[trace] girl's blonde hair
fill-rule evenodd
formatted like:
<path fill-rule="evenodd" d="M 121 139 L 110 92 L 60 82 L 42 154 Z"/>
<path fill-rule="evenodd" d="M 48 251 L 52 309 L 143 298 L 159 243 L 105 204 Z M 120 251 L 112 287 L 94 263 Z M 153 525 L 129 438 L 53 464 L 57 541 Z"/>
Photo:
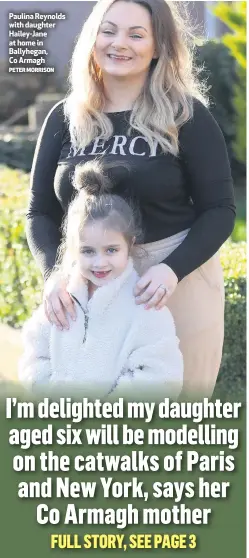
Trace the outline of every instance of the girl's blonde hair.
<path fill-rule="evenodd" d="M 130 125 L 146 137 L 152 149 L 156 139 L 163 151 L 177 155 L 179 150 L 178 141 L 179 128 L 193 115 L 193 97 L 197 98 L 207 105 L 204 93 L 204 84 L 198 81 L 196 70 L 193 63 L 194 38 L 190 31 L 190 27 L 188 15 L 181 2 L 169 2 L 165 0 L 124 0 L 123 1 L 136 3 L 148 10 L 151 16 L 156 48 L 159 55 L 158 59 L 152 61 L 147 80 L 143 89 L 133 107 L 130 117 Z M 111 137 L 113 130 L 112 122 L 104 112 L 105 100 L 102 74 L 94 59 L 94 47 L 100 24 L 105 14 L 111 6 L 120 0 L 99 0 L 84 25 L 79 37 L 73 53 L 69 78 L 70 86 L 70 92 L 65 102 L 65 115 L 68 122 L 72 145 L 75 150 L 85 147 L 97 136 L 107 140 Z"/>
<path fill-rule="evenodd" d="M 141 217 L 137 208 L 133 207 L 132 203 L 127 201 L 120 196 L 112 194 L 113 181 L 110 176 L 115 177 L 115 181 L 119 181 L 129 169 L 126 165 L 112 163 L 105 166 L 105 171 L 100 161 L 94 161 L 80 164 L 76 166 L 73 181 L 73 185 L 76 191 L 76 195 L 69 205 L 68 213 L 64 221 L 62 230 L 63 234 L 63 240 L 60 247 L 58 255 L 56 269 L 64 275 L 70 274 L 73 263 L 77 261 L 79 256 L 80 242 L 82 232 L 88 223 L 104 222 L 106 227 L 121 233 L 124 236 L 131 254 L 134 243 L 142 240 Z"/>

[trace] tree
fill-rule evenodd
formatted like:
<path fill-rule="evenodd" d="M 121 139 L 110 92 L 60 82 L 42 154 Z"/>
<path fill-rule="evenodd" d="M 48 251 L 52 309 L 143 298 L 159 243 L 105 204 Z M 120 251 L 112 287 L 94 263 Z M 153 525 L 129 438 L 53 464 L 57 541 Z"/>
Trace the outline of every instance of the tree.
<path fill-rule="evenodd" d="M 234 106 L 236 113 L 235 119 L 236 121 L 236 135 L 233 147 L 236 158 L 242 164 L 246 165 L 246 2 L 238 1 L 230 2 L 219 2 L 217 6 L 213 9 L 215 15 L 226 24 L 231 31 L 223 36 L 222 41 L 229 49 L 236 62 L 237 79 L 234 89 Z"/>

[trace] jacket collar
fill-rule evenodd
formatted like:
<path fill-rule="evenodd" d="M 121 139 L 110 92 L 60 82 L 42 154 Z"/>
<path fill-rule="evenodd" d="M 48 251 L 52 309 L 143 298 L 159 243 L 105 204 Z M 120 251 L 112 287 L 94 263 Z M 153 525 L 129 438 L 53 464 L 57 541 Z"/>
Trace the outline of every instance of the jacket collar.
<path fill-rule="evenodd" d="M 94 310 L 98 313 L 102 313 L 116 297 L 123 285 L 127 282 L 131 275 L 137 276 L 133 266 L 133 262 L 131 258 L 129 258 L 126 268 L 120 276 L 110 281 L 105 285 L 97 289 L 90 300 L 88 300 L 88 281 L 84 279 L 78 270 L 74 270 L 69 280 L 67 290 L 80 304 L 83 310 Z"/>

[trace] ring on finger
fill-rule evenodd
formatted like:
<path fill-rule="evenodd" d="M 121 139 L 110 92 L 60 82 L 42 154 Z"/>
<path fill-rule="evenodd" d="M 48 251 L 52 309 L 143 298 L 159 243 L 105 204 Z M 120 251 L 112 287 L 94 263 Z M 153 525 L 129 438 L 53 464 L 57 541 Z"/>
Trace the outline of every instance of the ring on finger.
<path fill-rule="evenodd" d="M 165 285 L 164 284 L 160 284 L 158 287 L 159 290 L 160 288 L 164 290 L 164 295 L 162 296 L 165 296 L 166 295 L 168 290 L 167 289 Z"/>

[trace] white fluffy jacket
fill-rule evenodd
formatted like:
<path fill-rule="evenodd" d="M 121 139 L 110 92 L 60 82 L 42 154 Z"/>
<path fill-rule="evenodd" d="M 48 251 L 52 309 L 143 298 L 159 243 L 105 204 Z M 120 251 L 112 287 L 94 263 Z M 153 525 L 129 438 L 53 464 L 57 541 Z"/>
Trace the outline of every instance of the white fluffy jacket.
<path fill-rule="evenodd" d="M 126 388 L 138 391 L 145 388 L 149 391 L 155 388 L 176 396 L 181 392 L 183 377 L 183 362 L 172 316 L 167 307 L 159 311 L 152 309 L 146 311 L 143 305 L 135 305 L 133 290 L 138 277 L 130 260 L 123 274 L 97 290 L 88 301 L 88 289 L 79 274 L 71 277 L 68 290 L 76 302 L 77 321 L 70 320 L 70 329 L 61 331 L 48 322 L 41 306 L 23 328 L 24 353 L 19 368 L 19 379 L 28 385 L 53 383 L 61 385 L 65 382 L 95 387 L 98 396 L 104 396 L 112 392 L 122 391 Z"/>

